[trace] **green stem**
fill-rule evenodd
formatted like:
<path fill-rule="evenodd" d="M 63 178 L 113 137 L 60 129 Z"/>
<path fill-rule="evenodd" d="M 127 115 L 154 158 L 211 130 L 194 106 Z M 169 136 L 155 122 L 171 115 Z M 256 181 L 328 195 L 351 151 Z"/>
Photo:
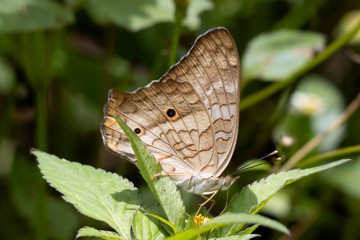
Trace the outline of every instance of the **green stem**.
<path fill-rule="evenodd" d="M 110 83 L 113 77 L 113 75 L 108 71 L 107 66 L 112 59 L 117 56 L 116 49 L 116 29 L 115 25 L 111 24 L 108 24 L 105 28 L 104 35 L 105 49 L 105 53 L 104 60 L 102 65 L 101 86 L 100 84 L 101 89 L 100 93 L 105 93 L 105 95 L 100 96 L 104 98 L 107 96 L 106 93 L 110 87 Z"/>
<path fill-rule="evenodd" d="M 336 151 L 333 151 L 321 154 L 308 158 L 298 164 L 299 167 L 303 167 L 311 164 L 329 159 L 338 157 L 355 153 L 359 153 L 360 151 L 360 145 L 356 145 L 356 146 L 347 147 L 335 150 Z"/>
<path fill-rule="evenodd" d="M 36 89 L 36 147 L 41 150 L 46 151 L 47 149 L 47 134 L 48 136 L 47 129 L 47 106 L 46 108 L 47 102 L 47 88 L 40 88 L 40 87 Z"/>
<path fill-rule="evenodd" d="M 260 102 L 284 88 L 293 82 L 302 75 L 317 66 L 328 58 L 332 55 L 339 49 L 352 39 L 360 29 L 360 21 L 352 30 L 340 37 L 334 41 L 322 52 L 316 56 L 307 64 L 303 67 L 296 71 L 291 75 L 281 82 L 277 82 L 241 100 L 240 105 L 240 111 L 244 110 Z"/>
<path fill-rule="evenodd" d="M 175 23 L 173 32 L 169 58 L 169 67 L 171 67 L 176 61 L 176 57 L 177 51 L 179 44 L 179 40 L 181 32 L 183 21 L 186 15 L 187 8 L 188 4 L 188 1 L 178 0 L 174 0 L 175 6 L 176 7 L 175 14 Z"/>
<path fill-rule="evenodd" d="M 36 102 L 35 103 L 36 114 L 35 131 L 35 140 L 36 148 L 46 151 L 47 149 L 47 115 L 46 110 L 47 98 L 47 83 L 50 81 L 46 81 L 51 67 L 46 57 L 48 52 L 45 43 L 50 43 L 51 40 L 46 41 L 45 32 L 38 32 L 24 33 L 22 37 L 22 45 L 23 49 L 22 62 L 26 76 L 32 87 L 35 93 Z M 42 240 L 47 239 L 47 229 L 43 227 L 48 223 L 47 214 L 47 196 L 45 183 L 41 181 L 38 186 L 38 190 L 35 202 L 35 210 L 32 222 L 36 240 Z"/>
<path fill-rule="evenodd" d="M 56 53 L 60 46 L 62 35 L 60 31 L 50 32 L 34 31 L 36 32 L 23 33 L 21 36 L 21 42 L 22 52 L 21 58 L 25 73 L 25 74 L 35 93 L 36 101 L 36 141 L 36 147 L 46 152 L 47 148 L 47 94 L 48 86 L 55 73 L 56 69 L 55 65 L 56 59 Z"/>
<path fill-rule="evenodd" d="M 169 67 L 171 67 L 176 61 L 176 56 L 178 48 L 180 35 L 181 29 L 181 23 L 177 21 L 176 22 L 174 28 L 174 30 L 172 35 L 172 39 L 170 51 L 169 60 Z"/>
<path fill-rule="evenodd" d="M 20 38 L 21 42 L 20 46 L 21 48 L 19 52 L 26 77 L 35 92 L 36 104 L 36 120 L 35 140 L 36 148 L 46 151 L 48 143 L 47 139 L 48 135 L 47 114 L 47 104 L 48 86 L 56 71 L 56 54 L 62 41 L 62 35 L 60 31 L 53 32 L 35 31 L 33 32 L 21 33 Z M 35 207 L 34 216 L 31 217 L 34 233 L 34 239 L 42 240 L 48 238 L 48 232 L 46 226 L 48 222 L 47 196 L 45 183 L 42 180 L 38 185 L 35 203 Z"/>

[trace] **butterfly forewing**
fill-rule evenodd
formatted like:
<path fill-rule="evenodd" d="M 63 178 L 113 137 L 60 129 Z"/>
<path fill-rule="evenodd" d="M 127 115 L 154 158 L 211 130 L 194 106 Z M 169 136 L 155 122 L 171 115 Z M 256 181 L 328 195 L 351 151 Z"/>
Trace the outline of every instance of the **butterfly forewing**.
<path fill-rule="evenodd" d="M 236 47 L 228 31 L 223 28 L 217 28 L 206 33 L 198 38 L 189 52 L 165 74 L 158 81 L 154 81 L 148 85 L 131 93 L 125 93 L 113 89 L 109 94 L 109 98 L 104 110 L 105 115 L 102 127 L 102 134 L 105 145 L 114 152 L 126 157 L 135 164 L 136 162 L 130 143 L 112 116 L 116 115 L 122 119 L 129 127 L 133 129 L 163 167 L 164 172 L 168 174 L 179 184 L 183 182 L 189 184 L 192 178 L 200 180 L 220 175 L 229 162 L 235 146 L 238 125 L 239 79 L 239 61 Z"/>
<path fill-rule="evenodd" d="M 190 82 L 206 107 L 210 116 L 214 135 L 214 146 L 216 155 L 209 163 L 209 159 L 203 159 L 201 164 L 203 171 L 219 176 L 223 171 L 229 162 L 235 146 L 238 128 L 239 83 L 240 74 L 238 52 L 230 34 L 226 29 L 220 28 L 209 32 L 199 37 L 189 53 L 181 59 L 179 63 L 171 68 L 168 73 L 164 75 L 162 79 L 174 79 L 180 82 Z"/>

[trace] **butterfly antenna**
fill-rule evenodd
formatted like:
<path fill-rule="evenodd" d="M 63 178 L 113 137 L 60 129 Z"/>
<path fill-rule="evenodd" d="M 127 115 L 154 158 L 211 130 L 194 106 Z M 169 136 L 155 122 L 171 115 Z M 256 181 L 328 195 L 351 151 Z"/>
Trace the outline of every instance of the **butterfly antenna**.
<path fill-rule="evenodd" d="M 276 155 L 278 155 L 278 150 L 274 150 L 274 151 L 260 158 L 261 159 L 265 160 L 266 158 Z M 276 158 L 276 159 L 277 160 L 279 157 Z"/>
<path fill-rule="evenodd" d="M 232 175 L 234 175 L 238 173 L 243 172 L 248 170 L 262 165 L 267 164 L 270 162 L 281 160 L 281 157 L 272 158 L 268 161 L 265 160 L 272 156 L 278 155 L 278 150 L 275 150 L 270 153 L 260 158 L 259 159 L 259 160 L 252 161 L 245 164 L 235 171 Z M 265 161 L 258 161 L 260 160 L 264 160 Z"/>

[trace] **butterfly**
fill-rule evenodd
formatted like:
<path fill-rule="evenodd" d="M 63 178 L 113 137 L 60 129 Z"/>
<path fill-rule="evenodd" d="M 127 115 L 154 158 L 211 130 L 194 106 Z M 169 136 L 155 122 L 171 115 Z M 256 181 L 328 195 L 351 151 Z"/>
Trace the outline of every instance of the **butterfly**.
<path fill-rule="evenodd" d="M 227 29 L 221 27 L 210 30 L 198 37 L 189 51 L 158 80 L 153 81 L 144 87 L 128 93 L 113 89 L 109 91 L 108 100 L 104 108 L 104 117 L 101 127 L 103 141 L 107 149 L 126 158 L 135 165 L 137 162 L 129 140 L 117 123 L 114 116 L 118 117 L 123 121 L 135 132 L 161 165 L 164 174 L 168 175 L 175 183 L 186 191 L 201 195 L 213 194 L 219 190 L 228 188 L 236 179 L 229 176 L 221 176 L 231 159 L 236 144 L 239 122 L 239 102 L 240 62 L 235 43 Z"/>

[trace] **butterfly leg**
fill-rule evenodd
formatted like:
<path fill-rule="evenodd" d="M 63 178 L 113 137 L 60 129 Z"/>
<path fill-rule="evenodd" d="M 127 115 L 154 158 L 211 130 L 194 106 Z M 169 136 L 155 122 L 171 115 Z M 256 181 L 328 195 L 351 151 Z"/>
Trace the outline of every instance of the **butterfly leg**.
<path fill-rule="evenodd" d="M 159 179 L 160 178 L 165 176 L 169 176 L 169 174 L 161 173 L 157 173 L 159 174 L 154 174 L 156 175 L 152 176 L 151 180 Z"/>
<path fill-rule="evenodd" d="M 199 205 L 199 207 L 195 215 L 196 216 L 197 216 L 202 208 L 209 202 L 211 202 L 211 205 L 208 211 L 206 212 L 209 212 L 215 203 L 215 200 L 213 198 L 218 192 L 220 190 L 215 191 L 209 198 L 206 198 L 204 195 L 203 197 L 207 200 L 205 201 Z"/>
<path fill-rule="evenodd" d="M 229 190 L 227 190 L 226 193 L 226 199 L 225 206 L 219 215 L 222 215 L 225 211 L 227 209 L 228 201 Z"/>
<path fill-rule="evenodd" d="M 158 179 L 162 177 L 169 176 L 167 177 L 176 176 L 181 176 L 186 174 L 180 174 L 169 172 L 171 173 L 158 173 L 153 176 L 152 175 L 152 180 Z"/>

